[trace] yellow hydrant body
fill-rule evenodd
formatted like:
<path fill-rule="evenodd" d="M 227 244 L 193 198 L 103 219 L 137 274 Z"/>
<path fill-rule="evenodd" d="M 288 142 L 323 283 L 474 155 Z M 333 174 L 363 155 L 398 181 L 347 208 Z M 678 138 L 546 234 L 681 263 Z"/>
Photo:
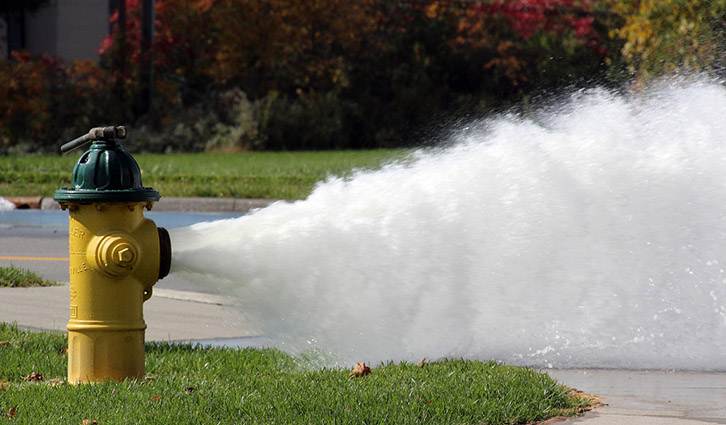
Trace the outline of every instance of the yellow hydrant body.
<path fill-rule="evenodd" d="M 108 380 L 140 379 L 145 375 L 145 322 L 143 318 L 143 303 L 151 297 L 153 284 L 168 273 L 171 254 L 168 233 L 143 215 L 144 208 L 150 208 L 160 197 L 157 191 L 142 186 L 139 168 L 135 161 L 113 138 L 119 136 L 117 128 L 95 129 L 103 130 L 89 150 L 81 156 L 73 172 L 73 187 L 59 189 L 54 196 L 63 209 L 69 209 L 70 299 L 70 318 L 68 324 L 68 382 L 73 383 L 98 382 Z"/>
<path fill-rule="evenodd" d="M 152 287 L 158 278 L 160 253 L 157 227 L 154 222 L 143 217 L 144 203 L 102 203 L 83 205 L 70 204 L 69 246 L 70 256 L 70 319 L 68 325 L 69 360 L 68 371 L 68 382 L 94 382 L 109 379 L 142 378 L 145 373 L 144 361 L 145 325 L 143 317 L 143 302 L 151 296 Z"/>

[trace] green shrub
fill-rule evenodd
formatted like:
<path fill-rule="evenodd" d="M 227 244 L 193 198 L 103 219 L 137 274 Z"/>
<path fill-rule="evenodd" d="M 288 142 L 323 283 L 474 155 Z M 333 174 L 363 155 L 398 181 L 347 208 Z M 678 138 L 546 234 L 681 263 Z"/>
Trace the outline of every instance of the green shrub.
<path fill-rule="evenodd" d="M 14 62 L 0 61 L 0 153 L 49 152 L 57 152 L 59 144 L 88 130 L 91 122 L 102 122 L 109 104 L 106 75 L 95 63 L 88 61 L 76 61 L 66 64 L 56 58 L 48 56 L 32 56 L 26 52 L 12 52 Z"/>
<path fill-rule="evenodd" d="M 291 0 L 261 2 L 254 0 L 158 0 L 154 51 L 154 97 L 150 114 L 138 108 L 140 52 L 140 1 L 130 2 L 124 44 L 114 15 L 112 34 L 103 42 L 101 61 L 64 63 L 56 58 L 13 52 L 14 61 L 0 61 L 0 153 L 57 152 L 57 146 L 99 125 L 126 124 L 134 134 L 128 142 L 135 151 L 163 152 L 178 151 L 295 150 L 397 147 L 423 143 L 439 124 L 468 113 L 482 113 L 511 106 L 538 93 L 553 91 L 564 85 L 607 76 L 606 63 L 623 42 L 607 38 L 608 31 L 620 23 L 609 14 L 591 12 L 593 0 L 536 2 L 524 1 L 463 2 L 451 0 L 400 1 L 360 0 L 327 2 Z"/>

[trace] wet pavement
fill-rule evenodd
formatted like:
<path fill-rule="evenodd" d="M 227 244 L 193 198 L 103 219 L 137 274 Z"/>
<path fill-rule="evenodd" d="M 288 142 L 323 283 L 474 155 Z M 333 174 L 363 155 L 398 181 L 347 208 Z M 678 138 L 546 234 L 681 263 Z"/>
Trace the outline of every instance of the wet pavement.
<path fill-rule="evenodd" d="M 588 425 L 609 424 L 677 424 L 692 425 L 700 423 L 726 424 L 726 372 L 661 371 L 593 370 L 547 370 L 550 375 L 564 384 L 582 391 L 599 396 L 607 406 L 600 407 L 582 418 L 564 422 L 568 424 L 578 424 L 583 423 Z"/>

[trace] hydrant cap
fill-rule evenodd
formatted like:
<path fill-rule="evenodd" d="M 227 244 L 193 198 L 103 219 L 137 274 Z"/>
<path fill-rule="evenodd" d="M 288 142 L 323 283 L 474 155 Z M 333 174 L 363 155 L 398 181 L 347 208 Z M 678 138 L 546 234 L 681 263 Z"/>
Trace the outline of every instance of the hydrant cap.
<path fill-rule="evenodd" d="M 54 199 L 58 202 L 154 202 L 160 199 L 159 193 L 151 188 L 143 188 L 140 169 L 134 158 L 115 140 L 98 140 L 80 157 L 73 170 L 72 187 L 55 190 Z"/>

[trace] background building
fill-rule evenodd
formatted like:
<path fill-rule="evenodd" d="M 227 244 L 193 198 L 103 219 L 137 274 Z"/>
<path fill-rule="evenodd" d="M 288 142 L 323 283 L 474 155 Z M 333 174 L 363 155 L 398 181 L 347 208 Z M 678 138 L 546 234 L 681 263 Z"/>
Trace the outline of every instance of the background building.
<path fill-rule="evenodd" d="M 47 54 L 60 57 L 67 60 L 80 59 L 98 59 L 97 51 L 103 39 L 109 34 L 109 16 L 117 1 L 113 0 L 54 0 L 33 14 L 23 10 L 10 11 L 4 19 L 0 19 L 0 57 L 8 58 L 11 51 L 24 49 L 33 54 Z"/>

